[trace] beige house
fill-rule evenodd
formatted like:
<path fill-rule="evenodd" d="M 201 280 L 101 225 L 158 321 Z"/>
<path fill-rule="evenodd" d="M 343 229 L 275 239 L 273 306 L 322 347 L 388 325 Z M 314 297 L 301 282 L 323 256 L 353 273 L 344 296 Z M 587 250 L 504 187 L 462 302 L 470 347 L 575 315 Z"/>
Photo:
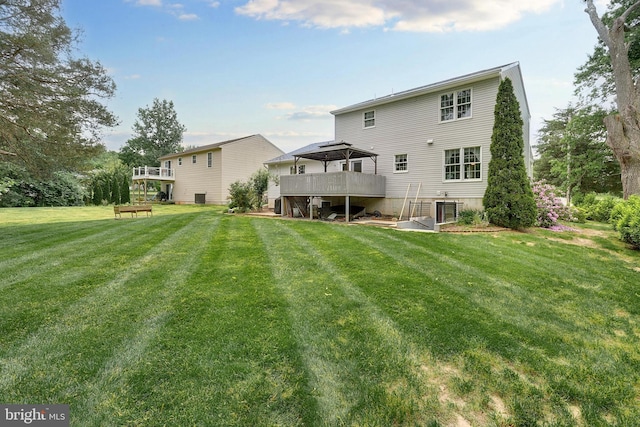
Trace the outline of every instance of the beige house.
<path fill-rule="evenodd" d="M 203 146 L 177 153 L 166 155 L 160 158 L 162 168 L 139 168 L 134 173 L 134 181 L 144 179 L 162 181 L 162 190 L 167 194 L 168 198 L 178 204 L 228 204 L 228 189 L 231 183 L 239 180 L 244 181 L 259 169 L 264 168 L 264 162 L 284 153 L 260 134 L 245 137 Z"/>

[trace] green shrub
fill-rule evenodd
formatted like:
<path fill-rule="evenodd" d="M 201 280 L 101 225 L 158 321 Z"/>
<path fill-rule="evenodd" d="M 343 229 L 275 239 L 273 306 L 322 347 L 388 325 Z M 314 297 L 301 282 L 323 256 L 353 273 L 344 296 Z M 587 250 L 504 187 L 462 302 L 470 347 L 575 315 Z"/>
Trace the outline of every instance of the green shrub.
<path fill-rule="evenodd" d="M 611 213 L 611 222 L 615 230 L 619 232 L 621 240 L 631 245 L 636 249 L 640 249 L 640 196 L 633 195 L 627 200 L 616 204 Z"/>
<path fill-rule="evenodd" d="M 460 211 L 458 215 L 458 223 L 462 225 L 478 225 L 484 222 L 484 212 L 480 210 L 472 209 L 466 209 Z"/>
<path fill-rule="evenodd" d="M 584 211 L 586 219 L 602 222 L 609 222 L 612 211 L 616 205 L 621 202 L 620 198 L 610 194 L 598 195 L 595 193 L 589 193 L 582 199 L 579 205 Z"/>
<path fill-rule="evenodd" d="M 251 184 L 249 183 L 238 181 L 234 181 L 229 188 L 229 208 L 234 209 L 240 212 L 245 212 L 252 209 L 254 196 Z"/>
<path fill-rule="evenodd" d="M 581 223 L 585 223 L 586 221 L 586 213 L 584 209 L 580 207 L 574 206 L 570 206 L 569 209 L 572 217 L 571 222 Z"/>

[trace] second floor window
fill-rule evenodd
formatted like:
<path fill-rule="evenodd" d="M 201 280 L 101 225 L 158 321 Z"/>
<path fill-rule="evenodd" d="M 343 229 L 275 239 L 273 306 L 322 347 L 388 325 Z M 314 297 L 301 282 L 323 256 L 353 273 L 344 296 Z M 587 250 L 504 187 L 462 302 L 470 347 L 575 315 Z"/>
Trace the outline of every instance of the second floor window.
<path fill-rule="evenodd" d="M 213 154 L 212 152 L 208 152 L 207 155 L 207 167 L 210 168 L 212 167 L 213 163 Z"/>
<path fill-rule="evenodd" d="M 364 112 L 363 117 L 364 120 L 363 125 L 364 128 L 374 127 L 375 125 L 375 111 L 366 111 L 368 112 Z"/>
<path fill-rule="evenodd" d="M 440 120 L 441 122 L 467 118 L 471 117 L 472 109 L 472 94 L 471 89 L 467 89 L 463 90 L 440 95 Z"/>
<path fill-rule="evenodd" d="M 192 155 L 192 164 L 196 164 L 197 160 L 197 155 Z"/>

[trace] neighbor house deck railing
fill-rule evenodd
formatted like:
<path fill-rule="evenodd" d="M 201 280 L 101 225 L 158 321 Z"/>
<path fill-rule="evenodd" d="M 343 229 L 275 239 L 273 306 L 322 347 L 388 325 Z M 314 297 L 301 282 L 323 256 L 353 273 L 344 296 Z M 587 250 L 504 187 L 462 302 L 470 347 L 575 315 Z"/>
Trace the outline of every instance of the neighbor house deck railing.
<path fill-rule="evenodd" d="M 175 178 L 173 169 L 160 167 L 151 167 L 145 166 L 143 167 L 139 167 L 133 168 L 133 180 L 149 179 L 154 180 L 174 180 Z"/>

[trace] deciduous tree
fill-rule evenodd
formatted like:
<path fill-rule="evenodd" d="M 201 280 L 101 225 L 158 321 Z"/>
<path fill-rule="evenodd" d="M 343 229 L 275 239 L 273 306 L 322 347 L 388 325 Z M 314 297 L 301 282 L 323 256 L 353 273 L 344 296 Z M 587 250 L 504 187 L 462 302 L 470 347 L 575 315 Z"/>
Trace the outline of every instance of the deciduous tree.
<path fill-rule="evenodd" d="M 601 44 L 596 48 L 595 56 L 590 58 L 594 71 L 603 75 L 607 90 L 600 94 L 615 95 L 616 113 L 607 116 L 604 120 L 607 131 L 607 142 L 620 164 L 624 199 L 633 194 L 640 194 L 640 89 L 637 84 L 638 70 L 640 65 L 639 42 L 639 35 L 635 27 L 640 18 L 640 1 L 618 0 L 612 2 L 609 12 L 600 17 L 592 0 L 586 0 L 586 11 L 599 36 Z M 594 85 L 597 81 L 597 76 L 589 78 Z"/>
<path fill-rule="evenodd" d="M 158 158 L 164 155 L 178 152 L 182 150 L 181 144 L 183 139 L 183 134 L 186 130 L 185 126 L 180 123 L 172 101 L 160 100 L 156 98 L 153 102 L 152 106 L 138 109 L 137 119 L 133 126 L 133 138 L 129 139 L 120 151 L 120 157 L 124 163 L 132 167 L 141 166 L 160 166 Z"/>

